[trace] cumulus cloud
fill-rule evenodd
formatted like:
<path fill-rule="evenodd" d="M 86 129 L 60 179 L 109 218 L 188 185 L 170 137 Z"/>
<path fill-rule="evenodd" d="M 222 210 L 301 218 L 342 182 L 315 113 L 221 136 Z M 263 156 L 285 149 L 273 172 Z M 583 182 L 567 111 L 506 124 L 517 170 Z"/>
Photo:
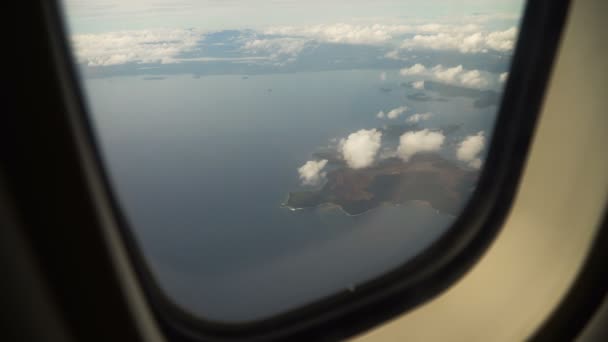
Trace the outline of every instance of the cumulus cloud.
<path fill-rule="evenodd" d="M 506 82 L 506 81 L 508 77 L 508 72 L 504 72 L 499 75 L 499 82 L 502 83 Z"/>
<path fill-rule="evenodd" d="M 450 68 L 446 68 L 441 65 L 438 65 L 430 69 L 435 78 L 446 83 L 452 84 L 456 84 L 472 88 L 483 88 L 489 84 L 489 80 L 484 77 L 479 70 L 466 70 L 460 65 Z"/>
<path fill-rule="evenodd" d="M 485 42 L 489 48 L 498 51 L 509 51 L 513 49 L 515 40 L 517 36 L 518 31 L 514 26 L 508 29 L 503 31 L 498 31 L 489 33 L 485 38 Z"/>
<path fill-rule="evenodd" d="M 484 78 L 479 70 L 470 70 L 468 71 L 463 71 L 459 76 L 459 82 L 463 85 L 467 87 L 474 88 L 482 88 L 488 86 L 489 82 L 486 78 Z"/>
<path fill-rule="evenodd" d="M 78 34 L 71 37 L 77 61 L 90 66 L 105 66 L 129 63 L 174 63 L 179 61 L 177 56 L 194 49 L 199 41 L 203 38 L 203 34 L 197 30 L 187 29 L 157 29 L 153 30 L 144 30 L 126 31 L 92 34 Z"/>
<path fill-rule="evenodd" d="M 414 155 L 421 152 L 431 152 L 438 151 L 443 144 L 445 137 L 441 131 L 431 131 L 427 129 L 411 132 L 407 132 L 401 135 L 399 145 L 397 150 L 397 154 L 402 160 L 407 161 Z"/>
<path fill-rule="evenodd" d="M 406 119 L 406 122 L 413 123 L 418 123 L 418 122 L 430 119 L 433 115 L 433 114 L 429 112 L 430 113 L 417 113 L 412 115 Z"/>
<path fill-rule="evenodd" d="M 464 31 L 447 31 L 434 34 L 418 34 L 411 38 L 404 40 L 400 47 L 404 49 L 413 49 L 452 50 L 460 51 L 462 53 L 484 53 L 490 50 L 501 52 L 512 51 L 517 34 L 517 29 L 514 27 L 503 31 L 485 32 L 477 32 L 471 33 Z"/>
<path fill-rule="evenodd" d="M 403 76 L 423 76 L 440 82 L 472 88 L 484 88 L 490 85 L 494 76 L 489 73 L 475 69 L 471 70 L 464 69 L 462 65 L 460 65 L 453 67 L 445 67 L 442 65 L 437 65 L 431 68 L 428 68 L 421 64 L 417 63 L 409 67 L 400 70 L 400 74 Z M 411 84 L 418 89 L 417 86 L 424 87 L 424 81 L 417 81 L 422 83 L 415 82 Z"/>
<path fill-rule="evenodd" d="M 319 186 L 326 177 L 326 172 L 322 171 L 328 162 L 329 161 L 324 159 L 317 161 L 314 160 L 308 161 L 302 166 L 298 169 L 299 177 L 303 185 L 314 186 Z"/>
<path fill-rule="evenodd" d="M 477 169 L 481 168 L 482 162 L 478 155 L 483 149 L 485 145 L 485 136 L 483 131 L 476 133 L 478 134 L 467 136 L 459 145 L 456 154 L 457 158 L 462 161 L 466 163 L 472 168 Z"/>
<path fill-rule="evenodd" d="M 418 89 L 421 90 L 425 89 L 424 86 L 424 81 L 414 81 L 416 82 L 412 82 L 412 86 L 414 89 Z"/>
<path fill-rule="evenodd" d="M 441 65 L 437 65 L 431 70 L 433 74 L 438 80 L 443 81 L 447 83 L 454 83 L 457 79 L 457 77 L 463 73 L 464 68 L 460 65 L 453 67 L 449 68 L 445 68 Z"/>
<path fill-rule="evenodd" d="M 424 65 L 417 63 L 408 68 L 404 68 L 400 70 L 400 74 L 403 76 L 420 75 L 425 74 L 427 73 L 427 69 Z"/>
<path fill-rule="evenodd" d="M 381 146 L 382 133 L 376 129 L 367 130 L 363 129 L 350 134 L 347 138 L 342 140 L 340 144 L 340 149 L 344 159 L 350 168 L 357 169 L 364 168 L 372 165 Z"/>
<path fill-rule="evenodd" d="M 391 110 L 386 113 L 383 111 L 378 112 L 376 115 L 377 118 L 381 118 L 395 119 L 402 115 L 403 114 L 408 110 L 408 106 L 401 106 Z"/>
<path fill-rule="evenodd" d="M 400 116 L 408 110 L 408 107 L 406 106 L 400 106 L 389 111 L 386 116 L 390 119 L 394 119 Z"/>

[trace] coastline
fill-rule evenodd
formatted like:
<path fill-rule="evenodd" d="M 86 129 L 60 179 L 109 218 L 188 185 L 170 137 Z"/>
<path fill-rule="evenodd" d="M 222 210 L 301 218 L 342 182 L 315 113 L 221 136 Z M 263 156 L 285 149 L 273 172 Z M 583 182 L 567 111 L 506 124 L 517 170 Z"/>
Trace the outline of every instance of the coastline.
<path fill-rule="evenodd" d="M 402 203 L 383 202 L 379 206 L 371 208 L 365 211 L 360 213 L 354 214 L 348 212 L 341 206 L 335 203 L 330 202 L 326 202 L 320 203 L 314 206 L 306 207 L 292 207 L 287 205 L 289 198 L 289 193 L 286 202 L 281 203 L 281 207 L 286 208 L 291 211 L 297 211 L 307 209 L 316 209 L 325 206 L 329 206 L 334 208 L 338 208 L 343 213 L 347 216 L 351 217 L 355 217 L 360 216 L 366 214 L 383 206 L 389 205 L 394 207 L 398 207 L 402 205 L 409 204 L 420 205 L 427 206 L 435 210 L 438 214 L 451 215 L 446 213 L 441 212 L 430 204 L 430 202 L 421 200 L 409 200 Z"/>

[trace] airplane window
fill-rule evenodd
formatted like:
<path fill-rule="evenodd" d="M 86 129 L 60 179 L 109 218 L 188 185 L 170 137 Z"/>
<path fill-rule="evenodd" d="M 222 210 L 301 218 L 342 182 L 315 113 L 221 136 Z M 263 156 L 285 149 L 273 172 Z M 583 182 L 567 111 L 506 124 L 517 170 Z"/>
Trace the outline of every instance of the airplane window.
<path fill-rule="evenodd" d="M 207 321 L 234 324 L 254 322 L 289 312 L 339 293 L 357 291 L 360 286 L 410 261 L 448 231 L 468 200 L 484 167 L 517 36 L 524 1 L 376 0 L 297 1 L 293 0 L 169 1 L 64 0 L 63 7 L 72 51 L 89 111 L 91 124 L 114 194 L 148 270 L 163 293 L 183 311 Z"/>

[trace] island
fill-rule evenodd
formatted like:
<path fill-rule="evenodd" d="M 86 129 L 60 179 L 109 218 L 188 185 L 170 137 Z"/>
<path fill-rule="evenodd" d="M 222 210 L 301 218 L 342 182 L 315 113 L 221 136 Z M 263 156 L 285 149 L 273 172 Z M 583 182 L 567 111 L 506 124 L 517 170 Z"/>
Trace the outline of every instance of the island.
<path fill-rule="evenodd" d="M 433 91 L 444 97 L 466 97 L 474 100 L 473 104 L 475 108 L 484 108 L 492 106 L 496 106 L 499 104 L 501 97 L 498 92 L 490 90 L 482 90 L 453 85 L 431 81 L 425 81 L 425 90 Z M 416 99 L 414 98 L 407 97 L 411 99 Z"/>
<path fill-rule="evenodd" d="M 478 172 L 460 167 L 457 163 L 443 158 L 437 154 L 420 154 L 412 157 L 409 161 L 405 162 L 397 158 L 390 158 L 380 161 L 374 166 L 361 169 L 353 169 L 346 167 L 341 167 L 328 171 L 327 180 L 319 190 L 290 192 L 284 206 L 294 210 L 306 208 L 312 208 L 326 204 L 338 206 L 346 213 L 350 215 L 359 215 L 386 203 L 396 205 L 411 201 L 422 201 L 439 211 L 447 214 L 456 215 L 462 207 L 476 183 Z"/>

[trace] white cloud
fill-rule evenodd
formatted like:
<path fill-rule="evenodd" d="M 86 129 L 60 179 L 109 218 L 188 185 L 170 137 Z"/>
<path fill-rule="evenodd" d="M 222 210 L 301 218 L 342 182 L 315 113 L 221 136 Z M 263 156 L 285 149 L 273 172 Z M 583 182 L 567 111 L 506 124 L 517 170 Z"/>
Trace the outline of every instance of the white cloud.
<path fill-rule="evenodd" d="M 508 72 L 504 72 L 499 75 L 499 82 L 502 83 L 506 82 L 506 81 L 508 77 Z"/>
<path fill-rule="evenodd" d="M 405 61 L 408 57 L 400 57 L 399 50 L 417 48 L 448 50 L 456 50 L 467 53 L 482 52 L 492 50 L 504 52 L 512 50 L 517 33 L 516 27 L 501 31 L 485 31 L 479 25 L 472 23 L 412 23 L 411 24 L 341 23 L 301 26 L 278 26 L 258 31 L 259 35 L 248 36 L 250 40 L 244 43 L 243 50 L 256 53 L 267 53 L 274 59 L 281 57 L 295 57 L 306 48 L 322 43 L 360 44 L 384 46 L 391 49 L 384 57 Z M 72 39 L 78 61 L 91 66 L 101 66 L 131 63 L 175 63 L 186 60 L 180 57 L 185 52 L 197 51 L 198 42 L 204 38 L 203 31 L 195 29 L 148 29 L 102 33 L 73 35 Z"/>
<path fill-rule="evenodd" d="M 302 166 L 298 169 L 299 177 L 303 185 L 314 186 L 318 186 L 326 177 L 326 172 L 321 172 L 329 161 L 324 159 L 319 161 L 308 161 Z"/>
<path fill-rule="evenodd" d="M 478 155 L 483 149 L 485 145 L 485 139 L 484 132 L 480 130 L 477 134 L 468 136 L 459 144 L 457 150 L 456 155 L 458 159 L 465 162 L 471 167 L 477 169 L 481 167 L 482 162 Z"/>
<path fill-rule="evenodd" d="M 441 65 L 437 65 L 431 70 L 433 74 L 437 79 L 446 83 L 453 83 L 457 82 L 457 77 L 463 73 L 464 68 L 460 65 L 450 68 L 445 68 Z"/>
<path fill-rule="evenodd" d="M 77 60 L 89 66 L 105 66 L 129 63 L 174 63 L 179 61 L 178 55 L 192 50 L 203 37 L 202 33 L 196 30 L 186 29 L 157 29 L 151 30 L 124 31 L 94 34 L 80 34 L 72 36 L 72 42 Z"/>
<path fill-rule="evenodd" d="M 395 119 L 402 115 L 403 114 L 408 110 L 408 106 L 401 106 L 391 110 L 386 113 L 383 111 L 377 112 L 376 117 L 381 119 L 386 118 L 391 119 Z"/>
<path fill-rule="evenodd" d="M 386 116 L 387 116 L 388 119 L 394 119 L 400 116 L 408 110 L 408 107 L 406 106 L 400 106 L 389 111 Z"/>
<path fill-rule="evenodd" d="M 421 64 L 415 64 L 409 67 L 401 69 L 400 74 L 404 76 L 423 76 L 440 82 L 478 89 L 488 87 L 494 82 L 496 76 L 492 76 L 492 74 L 475 69 L 471 70 L 464 69 L 462 65 L 460 65 L 453 67 L 445 67 L 441 65 L 437 65 L 431 68 L 428 68 Z M 424 87 L 424 81 L 418 81 L 411 84 L 416 88 Z"/>
<path fill-rule="evenodd" d="M 413 38 L 405 39 L 401 45 L 401 49 L 421 49 L 444 50 L 455 50 L 464 53 L 484 53 L 492 50 L 502 52 L 507 52 L 512 51 L 517 34 L 517 29 L 514 27 L 503 31 L 487 32 L 478 32 L 470 33 L 463 30 L 450 31 L 446 30 L 435 34 L 416 34 Z"/>
<path fill-rule="evenodd" d="M 386 81 L 387 77 L 387 73 L 385 72 L 381 72 L 380 76 L 379 76 L 381 81 Z"/>
<path fill-rule="evenodd" d="M 286 36 L 310 38 L 320 42 L 375 45 L 387 43 L 404 36 L 407 34 L 433 34 L 446 33 L 462 35 L 466 35 L 475 32 L 481 31 L 482 27 L 476 24 L 459 22 L 450 24 L 446 23 L 423 23 L 411 24 L 393 23 L 389 24 L 385 23 L 381 24 L 380 23 L 340 23 L 324 24 L 304 26 L 276 26 L 268 28 L 263 31 L 264 34 Z M 505 34 L 501 35 L 492 35 L 491 41 L 500 42 Z M 386 21 L 386 18 L 381 19 Z M 484 36 L 489 35 L 484 33 Z"/>
<path fill-rule="evenodd" d="M 511 28 L 504 31 L 498 31 L 489 33 L 485 38 L 485 42 L 489 48 L 498 51 L 509 51 L 513 49 L 515 40 L 517 36 L 517 30 L 515 27 L 511 27 Z"/>
<path fill-rule="evenodd" d="M 357 24 L 337 23 L 335 24 L 326 24 L 307 26 L 279 26 L 266 29 L 263 33 L 274 35 L 293 36 L 308 37 L 323 42 L 353 44 L 362 44 L 375 45 L 384 43 L 392 39 L 396 36 L 415 31 L 415 27 L 408 25 L 401 25 L 369 24 L 365 25 Z"/>
<path fill-rule="evenodd" d="M 381 146 L 381 141 L 382 133 L 376 129 L 365 130 L 363 129 L 353 133 L 341 141 L 341 150 L 344 159 L 350 168 L 357 169 L 364 168 L 372 165 Z"/>
<path fill-rule="evenodd" d="M 414 89 L 418 89 L 421 90 L 425 89 L 424 86 L 424 81 L 422 80 L 423 81 L 418 81 L 412 82 L 412 86 Z"/>
<path fill-rule="evenodd" d="M 430 119 L 433 115 L 433 114 L 429 112 L 430 113 L 417 113 L 412 115 L 406 119 L 406 122 L 413 123 L 418 123 L 418 122 Z"/>
<path fill-rule="evenodd" d="M 420 75 L 427 73 L 427 70 L 425 66 L 421 64 L 417 63 L 408 68 L 404 68 L 400 70 L 400 74 L 403 76 Z"/>
<path fill-rule="evenodd" d="M 406 132 L 400 137 L 400 141 L 397 153 L 402 160 L 407 161 L 415 154 L 421 152 L 429 152 L 438 151 L 441 147 L 445 139 L 445 135 L 441 132 L 431 131 L 427 129 L 411 132 Z"/>
<path fill-rule="evenodd" d="M 310 45 L 310 42 L 306 40 L 298 38 L 275 38 L 271 39 L 256 39 L 246 42 L 243 47 L 244 50 L 255 53 L 269 53 L 271 58 L 275 59 L 281 56 L 295 57 L 308 46 Z"/>
<path fill-rule="evenodd" d="M 471 70 L 467 71 L 461 72 L 459 81 L 463 86 L 473 88 L 483 88 L 489 85 L 489 81 L 484 78 L 479 70 Z"/>

